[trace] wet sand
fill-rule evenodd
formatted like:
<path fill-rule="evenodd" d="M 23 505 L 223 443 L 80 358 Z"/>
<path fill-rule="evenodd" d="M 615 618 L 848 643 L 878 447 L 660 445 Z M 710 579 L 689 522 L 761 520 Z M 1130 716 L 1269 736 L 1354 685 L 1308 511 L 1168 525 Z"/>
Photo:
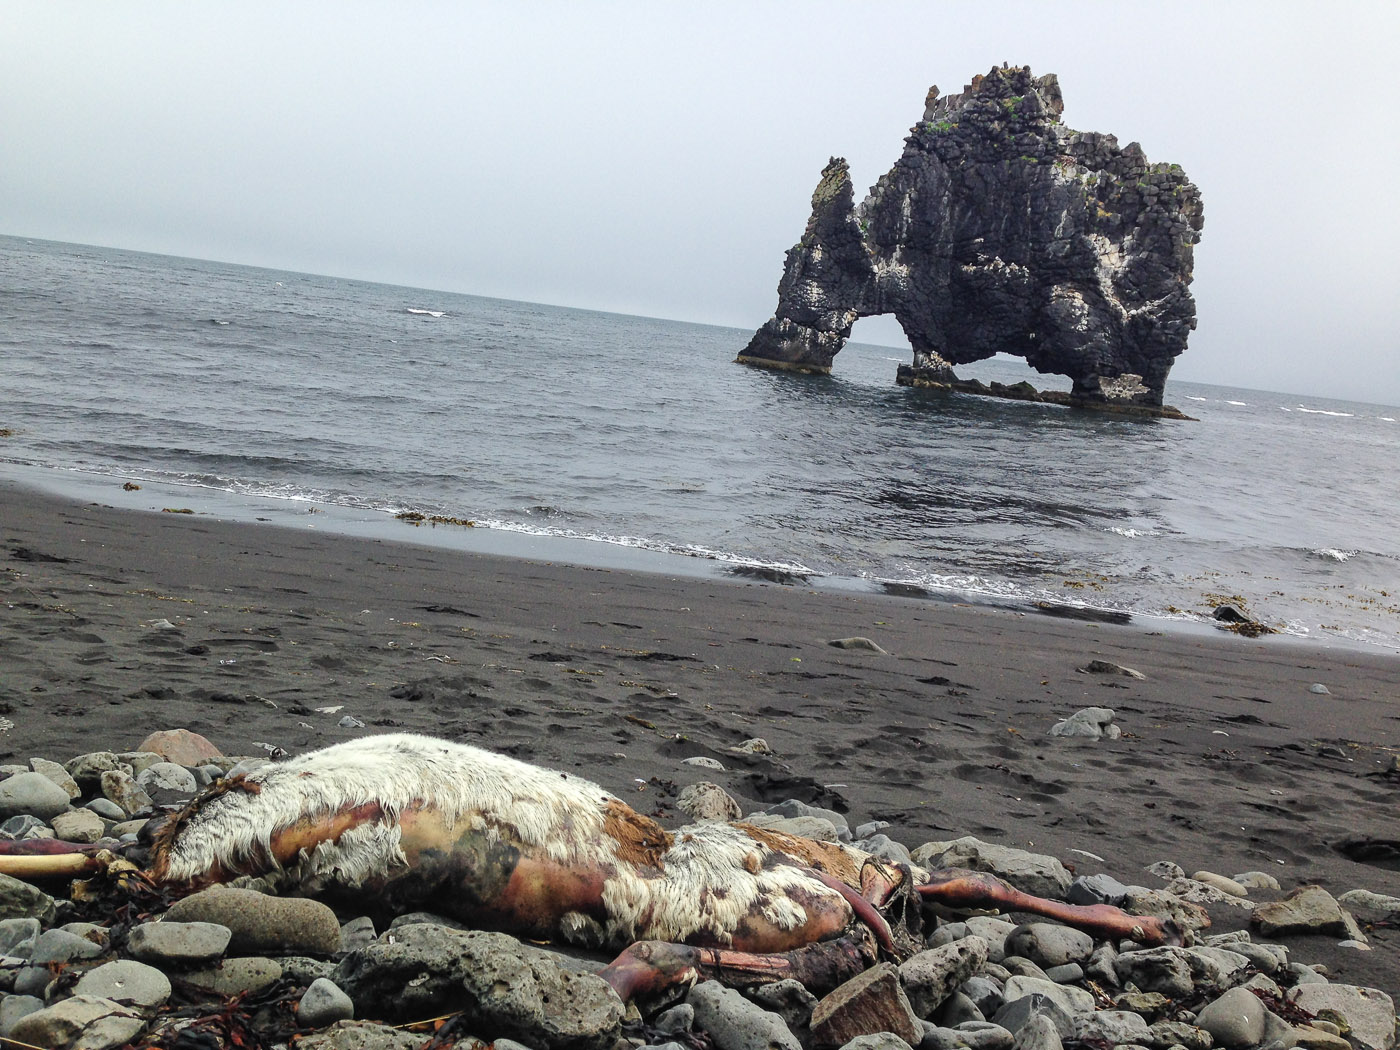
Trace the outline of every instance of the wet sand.
<path fill-rule="evenodd" d="M 1267 639 L 1190 635 L 878 595 L 840 593 L 749 581 L 686 578 L 504 558 L 192 515 L 138 512 L 69 501 L 0 481 L 0 715 L 14 725 L 0 733 L 3 762 L 133 748 L 153 729 L 184 727 L 206 735 L 229 755 L 304 750 L 371 733 L 408 730 L 446 736 L 590 776 L 640 809 L 675 822 L 674 791 L 693 781 L 715 780 L 746 804 L 796 797 L 846 810 L 851 824 L 887 819 L 891 836 L 909 845 L 966 835 L 1055 855 L 1082 875 L 1105 871 L 1125 882 L 1161 886 L 1141 869 L 1157 859 L 1225 874 L 1267 870 L 1287 889 L 1313 881 L 1337 894 L 1356 887 L 1400 896 L 1400 853 L 1379 849 L 1359 859 L 1337 848 L 1348 838 L 1396 840 L 1400 774 L 1385 773 L 1400 748 L 1400 657 Z M 1375 928 L 1370 953 L 1338 948 L 1329 937 L 1287 938 L 1297 962 L 1324 961 L 1339 980 L 1400 992 L 1400 935 Z M 1053 723 L 1088 705 L 1113 708 L 1122 739 L 1096 742 L 1049 737 Z M 1145 680 L 1080 672 L 1093 659 L 1134 667 Z M 738 756 L 727 750 L 752 736 L 766 739 L 773 756 Z M 888 653 L 831 647 L 831 639 L 869 637 Z M 720 760 L 724 773 L 681 761 L 700 754 Z M 1241 926 L 1243 916 L 1214 910 L 1219 926 Z"/>

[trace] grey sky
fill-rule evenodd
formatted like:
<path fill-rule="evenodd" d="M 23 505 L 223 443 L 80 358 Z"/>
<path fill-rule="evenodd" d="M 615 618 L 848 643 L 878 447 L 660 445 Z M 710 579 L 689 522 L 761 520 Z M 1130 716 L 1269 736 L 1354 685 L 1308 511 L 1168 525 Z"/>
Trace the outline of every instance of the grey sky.
<path fill-rule="evenodd" d="M 893 163 L 932 83 L 949 93 L 1002 60 L 1060 75 L 1069 126 L 1141 141 L 1151 161 L 1178 161 L 1202 190 L 1207 216 L 1195 277 L 1200 325 L 1172 377 L 1400 404 L 1400 269 L 1395 241 L 1400 234 L 1400 124 L 1394 49 L 1400 41 L 1400 3 L 933 3 L 410 3 L 80 3 L 0 1 L 0 232 L 201 257 L 512 298 L 753 328 L 771 315 L 784 251 L 800 236 L 818 173 L 830 154 L 847 156 L 860 192 Z M 856 338 L 894 343 L 898 327 L 862 321 Z"/>

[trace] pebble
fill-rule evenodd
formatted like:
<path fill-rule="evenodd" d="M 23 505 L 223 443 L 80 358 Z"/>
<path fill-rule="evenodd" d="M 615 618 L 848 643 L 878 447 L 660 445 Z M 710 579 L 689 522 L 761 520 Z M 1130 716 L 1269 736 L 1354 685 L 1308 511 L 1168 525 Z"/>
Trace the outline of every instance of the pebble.
<path fill-rule="evenodd" d="M 1189 900 L 1226 903 L 1279 886 L 1267 871 L 1229 877 L 1161 862 L 1150 869 L 1168 883 L 1161 891 L 1128 886 L 1105 874 L 1072 879 L 1057 859 L 971 838 L 925 844 L 909 854 L 883 821 L 866 821 L 855 830 L 861 848 L 894 863 L 941 863 L 991 872 L 1031 891 L 1086 904 L 1109 902 L 1175 918 L 1200 931 L 1190 949 L 1096 942 L 1078 931 L 1040 919 L 1016 925 L 996 915 L 941 922 L 929 933 L 927 950 L 865 972 L 821 1000 L 793 979 L 764 985 L 743 996 L 707 981 L 658 1016 L 630 1016 L 652 1028 L 654 1042 L 676 1050 L 706 1041 L 717 1050 L 822 1050 L 843 1044 L 853 1050 L 1063 1050 L 1063 1043 L 1155 1050 L 1301 1046 L 1306 1050 L 1393 1050 L 1394 1002 L 1381 991 L 1339 984 L 1290 959 L 1286 946 L 1252 942 L 1246 929 L 1205 936 L 1205 912 Z M 52 897 L 0 875 L 0 993 L 0 1036 L 30 1030 L 35 1045 L 70 1044 L 81 1028 L 84 1046 L 117 1047 L 152 1039 L 143 1028 L 181 981 L 196 1004 L 215 1010 L 214 997 L 304 987 L 294 1010 L 305 1050 L 421 1046 L 423 1034 L 393 1031 L 383 1015 L 402 1008 L 406 1020 L 454 1011 L 467 1001 L 494 1004 L 465 1024 L 457 1044 L 467 1050 L 486 1050 L 485 1035 L 501 1050 L 637 1050 L 641 1040 L 621 1034 L 622 1004 L 593 976 L 560 966 L 561 957 L 503 935 L 471 931 L 424 913 L 393 920 L 393 945 L 378 937 L 368 916 L 344 923 L 317 902 L 222 887 L 186 898 L 159 920 L 132 927 L 114 958 L 103 930 L 88 922 L 52 927 L 58 906 Z M 15 812 L 5 826 L 10 834 L 89 840 L 131 810 L 93 792 L 120 780 L 147 794 L 185 790 L 238 764 L 236 759 L 203 760 L 202 777 L 145 743 L 137 752 L 93 753 L 62 766 L 39 759 L 9 768 L 6 782 L 39 776 L 65 795 L 52 817 Z M 1304 925 L 1333 937 L 1360 931 L 1350 913 L 1379 924 L 1400 918 L 1400 899 L 1357 888 L 1336 899 L 1312 886 L 1256 908 L 1271 923 L 1279 917 L 1272 905 L 1324 915 L 1321 925 Z M 846 816 L 790 799 L 753 816 L 757 823 L 837 841 L 852 838 Z M 1264 1007 L 1240 1021 L 1238 1008 L 1261 1002 L 1253 991 L 1295 1003 L 1322 1019 L 1293 1029 Z M 691 795 L 714 790 L 720 820 L 738 816 L 738 805 L 716 785 L 701 783 Z M 500 1018 L 528 1016 L 528 1024 L 513 1029 Z M 138 820 L 109 829 L 115 835 L 142 826 Z M 1257 935 L 1272 935 L 1256 914 Z"/>
<path fill-rule="evenodd" d="M 1262 1001 L 1251 992 L 1240 987 L 1228 991 L 1201 1009 L 1196 1018 L 1197 1026 L 1207 1031 L 1218 1045 L 1229 1050 L 1257 1046 L 1263 1041 L 1267 1011 Z"/>
<path fill-rule="evenodd" d="M 231 938 L 231 930 L 226 926 L 204 921 L 183 921 L 166 919 L 165 921 L 143 923 L 132 928 L 128 936 L 128 948 L 134 957 L 144 962 L 167 967 L 197 966 L 212 962 L 223 956 Z"/>
<path fill-rule="evenodd" d="M 696 767 L 720 771 L 725 771 L 724 765 L 717 760 L 708 756 L 694 756 L 683 760 L 684 764 Z"/>
<path fill-rule="evenodd" d="M 75 995 L 21 1017 L 11 1027 L 9 1037 L 20 1043 L 46 1047 L 74 1047 L 80 1038 L 82 1050 L 106 1050 L 127 1045 L 145 1026 L 145 1020 L 136 1012 L 105 998 L 82 995 Z"/>
<path fill-rule="evenodd" d="M 1117 728 L 1112 725 L 1115 714 L 1113 710 L 1099 707 L 1091 707 L 1082 709 L 1053 725 L 1049 731 L 1051 736 L 1073 738 L 1102 739 L 1109 735 L 1109 728 Z"/>
<path fill-rule="evenodd" d="M 695 1023 L 709 1034 L 717 1050 L 801 1050 L 801 1045 L 778 1015 L 746 1000 L 737 992 L 714 981 L 704 981 L 692 988 L 685 1001 L 694 1009 Z"/>
<path fill-rule="evenodd" d="M 106 998 L 135 1010 L 145 1016 L 149 1016 L 168 1001 L 172 992 L 170 980 L 158 969 L 140 962 L 128 960 L 116 960 L 94 968 L 83 974 L 74 988 L 74 994 Z"/>
<path fill-rule="evenodd" d="M 962 939 L 917 953 L 898 966 L 899 978 L 910 1005 L 917 1017 L 928 1018 L 961 985 L 980 971 L 988 960 L 988 943 L 980 937 L 970 936 Z"/>
<path fill-rule="evenodd" d="M 41 821 L 47 821 L 69 809 L 71 800 L 68 792 L 41 773 L 29 771 L 15 774 L 0 782 L 0 818 L 8 818 L 22 814 L 31 816 Z"/>
<path fill-rule="evenodd" d="M 1319 683 L 1314 683 L 1309 686 L 1309 692 L 1318 695 L 1331 695 L 1331 692 L 1326 685 Z"/>
<path fill-rule="evenodd" d="M 311 982 L 299 1001 L 296 1010 L 297 1023 L 302 1027 L 321 1028 L 343 1020 L 352 1020 L 354 1016 L 354 1005 L 349 996 L 332 981 L 326 978 L 319 978 Z"/>
<path fill-rule="evenodd" d="M 230 932 L 229 950 L 238 953 L 274 951 L 301 954 L 331 954 L 340 950 L 340 924 L 333 911 L 326 904 L 307 898 L 281 898 L 244 889 L 216 886 L 179 900 L 165 913 L 168 921 L 209 923 L 227 927 Z"/>
<path fill-rule="evenodd" d="M 863 650 L 882 655 L 888 655 L 887 651 L 871 639 L 858 636 L 831 640 L 827 644 L 834 647 L 846 650 Z"/>
<path fill-rule="evenodd" d="M 212 759 L 222 757 L 220 749 L 203 736 L 185 729 L 155 731 L 144 739 L 137 750 L 141 752 L 158 754 L 165 761 L 186 767 L 199 766 Z"/>
<path fill-rule="evenodd" d="M 39 757 L 30 759 L 30 766 L 31 770 L 46 777 L 59 787 L 67 792 L 70 802 L 81 798 L 82 790 L 75 780 L 61 764 Z"/>
<path fill-rule="evenodd" d="M 712 782 L 704 781 L 686 786 L 677 798 L 676 808 L 695 821 L 728 821 L 737 820 L 743 814 L 739 804 L 718 785 Z"/>
<path fill-rule="evenodd" d="M 1400 923 L 1400 897 L 1388 896 L 1361 889 L 1354 889 L 1341 894 L 1337 899 L 1338 903 L 1359 921 L 1370 923 Z"/>
<path fill-rule="evenodd" d="M 103 772 L 100 778 L 101 790 L 103 795 L 122 809 L 124 815 L 131 817 L 150 808 L 153 804 L 151 797 L 137 784 L 132 774 L 120 769 Z"/>
<path fill-rule="evenodd" d="M 97 813 L 85 808 L 58 814 L 52 819 L 51 824 L 56 837 L 65 841 L 80 843 L 94 843 L 103 837 L 107 825 Z"/>

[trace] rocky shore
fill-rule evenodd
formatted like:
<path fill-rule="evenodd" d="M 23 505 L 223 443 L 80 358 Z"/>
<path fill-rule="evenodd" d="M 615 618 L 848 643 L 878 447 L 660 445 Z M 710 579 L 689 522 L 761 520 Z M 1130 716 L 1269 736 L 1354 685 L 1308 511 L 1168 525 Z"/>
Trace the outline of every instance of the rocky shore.
<path fill-rule="evenodd" d="M 133 865 L 117 863 L 92 879 L 40 888 L 0 875 L 0 1036 L 16 1045 L 97 1050 L 120 1047 L 285 1047 L 313 1048 L 526 1047 L 536 1050 L 628 1050 L 649 1045 L 681 1050 L 835 1050 L 1059 1050 L 1064 1046 L 1284 1050 L 1390 1050 L 1396 1039 L 1396 1013 L 1388 992 L 1332 979 L 1326 966 L 1309 965 L 1308 945 L 1321 937 L 1354 952 L 1371 951 L 1366 931 L 1400 922 L 1400 899 L 1358 887 L 1336 898 L 1317 885 L 1284 892 L 1270 872 L 1191 873 L 1164 859 L 1131 873 L 1074 877 L 1056 858 L 966 837 L 905 848 L 882 820 L 852 825 L 840 812 L 788 798 L 744 815 L 766 829 L 846 843 L 894 862 L 991 871 L 1026 891 L 1082 904 L 1106 903 L 1175 920 L 1187 932 L 1187 946 L 1147 948 L 1129 941 L 1100 941 L 1065 925 L 1014 915 L 924 915 L 923 943 L 820 996 L 791 980 L 734 989 L 706 980 L 657 1002 L 625 1003 L 594 972 L 607 960 L 463 926 L 431 913 L 402 914 L 379 926 L 350 902 L 283 898 L 249 888 L 216 887 L 173 901 L 143 881 Z M 205 738 L 182 730 L 152 734 L 134 752 L 97 752 L 0 768 L 0 838 L 20 841 L 55 837 L 137 851 L 142 825 L 219 779 L 269 761 L 266 756 L 225 757 Z M 676 807 L 694 820 L 733 818 L 745 808 L 714 783 L 697 782 L 679 796 Z M 1057 737 L 1113 737 L 1113 712 L 1094 708 L 1055 726 Z M 754 738 L 746 750 L 761 753 L 768 744 Z"/>

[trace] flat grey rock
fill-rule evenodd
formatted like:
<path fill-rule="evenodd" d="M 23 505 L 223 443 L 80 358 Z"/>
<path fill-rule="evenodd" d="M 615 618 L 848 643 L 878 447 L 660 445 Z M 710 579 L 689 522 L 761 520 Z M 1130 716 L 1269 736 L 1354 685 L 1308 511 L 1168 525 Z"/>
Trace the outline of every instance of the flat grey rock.
<path fill-rule="evenodd" d="M 694 1008 L 695 1024 L 701 1030 L 707 1032 L 718 1050 L 801 1050 L 801 1045 L 781 1018 L 776 1014 L 748 1001 L 737 992 L 714 981 L 704 981 L 693 987 L 685 1000 Z"/>

